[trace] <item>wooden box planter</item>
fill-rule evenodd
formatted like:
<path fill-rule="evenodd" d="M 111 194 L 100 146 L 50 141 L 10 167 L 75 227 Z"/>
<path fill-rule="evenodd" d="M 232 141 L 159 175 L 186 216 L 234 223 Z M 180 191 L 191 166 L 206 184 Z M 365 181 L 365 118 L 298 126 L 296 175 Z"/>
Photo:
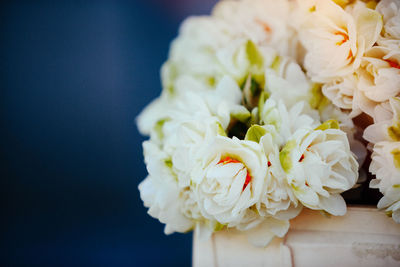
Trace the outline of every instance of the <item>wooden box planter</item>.
<path fill-rule="evenodd" d="M 349 206 L 346 216 L 326 218 L 316 211 L 304 209 L 300 215 L 291 221 L 290 230 L 284 238 L 276 238 L 265 248 L 255 247 L 248 242 L 246 236 L 236 231 L 230 230 L 224 230 L 213 234 L 212 238 L 206 241 L 196 240 L 194 233 L 193 250 L 193 267 L 213 267 L 244 266 L 248 267 L 259 266 L 292 266 L 296 267 L 304 266 L 311 267 L 332 266 L 336 267 L 359 266 L 365 267 L 370 266 L 400 266 L 400 225 L 396 223 L 374 207 L 356 206 Z"/>

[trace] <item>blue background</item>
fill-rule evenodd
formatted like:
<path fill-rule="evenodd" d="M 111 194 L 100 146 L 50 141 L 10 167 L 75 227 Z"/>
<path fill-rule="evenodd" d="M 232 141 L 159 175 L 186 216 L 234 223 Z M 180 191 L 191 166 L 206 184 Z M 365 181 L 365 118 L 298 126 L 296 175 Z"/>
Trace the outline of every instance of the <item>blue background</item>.
<path fill-rule="evenodd" d="M 141 143 L 145 138 L 139 135 L 134 122 L 135 118 L 142 108 L 160 93 L 159 68 L 166 59 L 170 41 L 176 36 L 179 24 L 189 14 L 208 14 L 216 0 L 170 1 L 166 0 L 102 2 L 96 1 L 37 2 L 7 1 L 2 0 L 0 6 L 0 172 L 1 208 L 0 266 L 188 266 L 191 262 L 191 235 L 176 234 L 169 236 L 163 235 L 163 225 L 149 216 L 140 199 L 137 185 L 147 175 L 143 160 Z"/>

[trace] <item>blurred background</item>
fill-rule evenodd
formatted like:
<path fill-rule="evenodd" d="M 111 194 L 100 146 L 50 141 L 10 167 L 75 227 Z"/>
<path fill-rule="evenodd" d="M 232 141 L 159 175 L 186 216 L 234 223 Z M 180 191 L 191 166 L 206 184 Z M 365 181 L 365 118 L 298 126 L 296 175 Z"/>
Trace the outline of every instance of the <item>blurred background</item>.
<path fill-rule="evenodd" d="M 0 4 L 0 178 L 1 209 L 0 266 L 189 266 L 191 262 L 191 234 L 164 236 L 162 224 L 149 216 L 140 199 L 137 186 L 146 175 L 141 144 L 145 137 L 140 136 L 135 125 L 135 118 L 145 105 L 160 93 L 159 68 L 166 59 L 170 41 L 176 36 L 180 22 L 189 15 L 209 13 L 216 0 L 78 1 L 3 1 Z"/>

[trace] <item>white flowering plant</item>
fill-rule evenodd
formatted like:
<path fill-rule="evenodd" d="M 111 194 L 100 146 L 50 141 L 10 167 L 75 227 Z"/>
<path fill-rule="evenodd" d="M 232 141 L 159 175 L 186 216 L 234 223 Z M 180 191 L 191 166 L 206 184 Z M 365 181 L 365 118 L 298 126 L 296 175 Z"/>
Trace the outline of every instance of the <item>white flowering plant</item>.
<path fill-rule="evenodd" d="M 275 236 L 284 237 L 290 226 L 290 220 L 297 216 L 304 207 L 319 211 L 325 215 L 340 216 L 346 214 L 346 203 L 341 193 L 369 183 L 370 188 L 377 188 L 383 196 L 377 205 L 400 224 L 400 2 L 396 0 L 369 1 L 353 0 L 226 0 L 218 3 L 210 16 L 192 17 L 183 22 L 178 37 L 172 42 L 168 60 L 161 68 L 162 94 L 146 107 L 137 119 L 140 132 L 151 137 L 143 143 L 145 161 L 149 175 L 139 185 L 140 194 L 149 214 L 165 224 L 165 233 L 196 231 L 202 238 L 206 238 L 216 231 L 228 229 L 244 232 L 252 244 L 265 247 Z"/>

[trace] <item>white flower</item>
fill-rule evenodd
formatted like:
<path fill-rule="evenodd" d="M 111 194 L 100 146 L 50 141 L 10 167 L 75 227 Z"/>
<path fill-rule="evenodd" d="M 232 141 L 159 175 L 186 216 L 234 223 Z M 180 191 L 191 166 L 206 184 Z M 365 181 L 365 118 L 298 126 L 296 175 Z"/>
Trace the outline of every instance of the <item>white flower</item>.
<path fill-rule="evenodd" d="M 389 109 L 382 110 L 382 114 L 379 115 L 380 120 L 374 124 L 367 127 L 364 132 L 363 138 L 371 143 L 375 144 L 382 141 L 387 141 L 391 142 L 396 141 L 400 141 L 400 97 L 390 98 L 389 102 L 390 104 Z"/>
<path fill-rule="evenodd" d="M 387 215 L 391 216 L 396 223 L 400 223 L 400 184 L 396 184 L 389 188 L 386 193 L 380 200 L 377 205 L 378 209 L 386 209 L 385 211 Z"/>
<path fill-rule="evenodd" d="M 348 7 L 345 12 L 341 7 L 330 0 L 310 0 L 308 1 L 298 1 L 298 7 L 296 8 L 294 24 L 296 22 L 299 35 L 299 39 L 306 49 L 306 54 L 304 60 L 304 65 L 313 81 L 320 82 L 328 82 L 353 73 L 359 67 L 361 58 L 364 52 L 371 47 L 376 42 L 382 27 L 382 19 L 380 13 L 368 8 L 362 3 L 358 1 L 353 5 Z"/>
<path fill-rule="evenodd" d="M 338 84 L 332 83 L 330 85 L 324 84 L 322 87 L 318 84 L 311 84 L 298 64 L 284 57 L 277 57 L 271 68 L 267 69 L 265 74 L 266 86 L 270 95 L 261 113 L 261 120 L 268 124 L 273 124 L 277 127 L 280 126 L 279 122 L 284 121 L 286 126 L 293 124 L 294 128 L 288 131 L 283 128 L 279 135 L 285 137 L 284 142 L 296 130 L 300 127 L 310 127 L 314 128 L 318 125 L 320 120 L 325 121 L 332 119 L 339 121 L 341 129 L 346 132 L 351 143 L 352 151 L 356 152 L 359 163 L 363 162 L 366 156 L 366 150 L 363 144 L 354 138 L 355 131 L 353 122 L 351 118 L 359 114 L 359 108 L 354 107 L 351 114 L 343 111 L 336 107 L 325 98 L 322 92 L 334 102 L 336 97 L 340 97 L 341 101 L 346 98 L 350 108 L 353 103 L 352 90 L 356 90 L 356 80 L 345 79 L 344 82 Z M 289 116 L 285 117 L 288 112 L 281 103 L 278 110 L 272 109 L 272 112 L 268 110 L 275 105 L 274 100 L 278 102 L 283 102 L 287 107 L 292 107 Z M 263 117 L 268 113 L 269 119 Z M 349 96 L 343 97 L 347 92 Z M 304 121 L 308 117 L 308 122 Z M 277 119 L 280 115 L 281 119 Z M 335 103 L 340 105 L 337 101 Z M 279 116 L 273 114 L 280 114 Z"/>
<path fill-rule="evenodd" d="M 187 75 L 183 75 L 175 79 L 174 82 L 175 88 L 174 86 L 175 93 L 168 92 L 168 90 L 163 90 L 162 94 L 148 105 L 144 109 L 139 115 L 136 119 L 139 130 L 141 134 L 146 135 L 150 135 L 151 132 L 155 130 L 154 128 L 163 121 L 170 118 L 169 110 L 174 110 L 179 103 L 182 99 L 183 95 L 188 92 L 195 92 L 198 94 L 203 92 L 209 89 L 205 84 Z"/>
<path fill-rule="evenodd" d="M 193 204 L 187 201 L 188 197 L 182 193 L 188 189 L 183 189 L 178 186 L 177 179 L 171 168 L 171 163 L 167 155 L 154 144 L 148 141 L 143 143 L 146 164 L 149 175 L 146 179 L 139 184 L 140 194 L 145 206 L 149 208 L 148 212 L 152 217 L 157 218 L 162 222 L 166 224 L 164 232 L 168 234 L 175 232 L 185 232 L 190 230 L 195 226 L 192 218 L 186 216 L 189 209 L 192 213 L 196 210 L 192 209 Z"/>
<path fill-rule="evenodd" d="M 218 117 L 223 128 L 226 129 L 231 119 L 231 113 L 235 113 L 248 112 L 240 103 L 242 99 L 242 93 L 236 82 L 228 76 L 224 76 L 215 87 L 213 91 L 201 90 L 198 81 L 186 76 L 185 79 L 179 79 L 179 87 L 186 88 L 189 90 L 182 90 L 182 93 L 176 97 L 170 97 L 165 94 L 155 100 L 143 110 L 137 119 L 139 129 L 142 134 L 150 134 L 153 140 L 159 140 L 164 136 L 163 127 L 166 122 L 173 120 L 175 124 L 195 117 L 203 119 L 209 117 Z M 194 88 L 199 88 L 199 90 L 190 90 Z"/>
<path fill-rule="evenodd" d="M 295 131 L 301 128 L 314 128 L 319 125 L 319 117 L 317 113 L 307 110 L 308 105 L 304 102 L 299 102 L 295 105 L 289 109 L 288 109 L 281 99 L 278 103 L 273 99 L 267 99 L 263 106 L 260 109 L 260 122 L 266 125 L 262 126 L 267 129 L 273 136 L 274 142 L 280 146 L 286 143 Z"/>
<path fill-rule="evenodd" d="M 182 97 L 175 101 L 175 107 L 171 111 L 170 117 L 173 118 L 182 117 L 191 118 L 195 115 L 214 116 L 218 118 L 223 128 L 226 129 L 230 121 L 232 112 L 233 113 L 241 112 L 246 109 L 240 105 L 242 98 L 242 93 L 236 82 L 230 76 L 224 76 L 213 91 L 203 92 L 197 92 L 189 91 L 184 93 Z"/>
<path fill-rule="evenodd" d="M 238 225 L 243 221 L 248 209 L 257 203 L 261 195 L 266 174 L 267 166 L 266 158 L 262 152 L 261 148 L 257 143 L 250 141 L 242 141 L 235 138 L 232 139 L 218 136 L 203 154 L 198 155 L 203 163 L 193 172 L 192 179 L 195 188 L 194 190 L 199 203 L 200 210 L 205 218 L 218 221 L 220 223 L 229 227 L 234 227 Z"/>
<path fill-rule="evenodd" d="M 376 175 L 376 179 L 371 180 L 370 185 L 371 188 L 378 188 L 384 195 L 395 185 L 400 184 L 400 142 L 391 142 L 384 141 L 376 143 L 373 149 L 372 160 L 369 171 L 373 174 Z"/>
<path fill-rule="evenodd" d="M 359 103 L 358 104 L 362 110 L 371 116 L 375 118 L 375 107 L 380 103 L 388 101 L 392 97 L 398 96 L 400 93 L 400 54 L 390 56 L 390 49 L 383 47 L 375 46 L 366 52 L 362 60 L 361 68 L 359 70 L 359 79 L 358 90 L 362 93 L 364 97 L 358 99 Z"/>
<path fill-rule="evenodd" d="M 334 215 L 344 215 L 346 211 L 346 205 L 340 193 L 350 189 L 356 182 L 358 175 L 358 165 L 351 152 L 347 138 L 345 133 L 338 129 L 338 123 L 333 121 L 328 121 L 320 126 L 317 130 L 300 129 L 293 135 L 293 139 L 287 143 L 280 153 L 280 158 L 283 169 L 287 172 L 288 182 L 292 186 L 294 193 L 302 204 L 312 209 L 323 210 Z"/>
<path fill-rule="evenodd" d="M 381 0 L 376 7 L 377 11 L 382 14 L 383 18 L 383 36 L 378 40 L 378 44 L 388 47 L 396 53 L 400 53 L 400 5 L 399 1 L 393 0 Z"/>
<path fill-rule="evenodd" d="M 270 94 L 270 99 L 273 99 L 277 101 L 283 101 L 289 108 L 300 101 L 304 101 L 309 102 L 311 95 L 312 84 L 306 76 L 299 65 L 295 62 L 285 57 L 277 56 L 270 68 L 267 68 L 265 72 L 265 87 Z"/>
<path fill-rule="evenodd" d="M 189 75 L 194 76 L 205 83 L 211 86 L 217 81 L 217 77 L 222 75 L 220 66 L 216 62 L 215 53 L 221 48 L 225 47 L 232 40 L 230 36 L 226 34 L 228 25 L 224 21 L 216 19 L 212 17 L 202 16 L 204 17 L 191 17 L 185 20 L 181 25 L 178 37 L 172 42 L 168 60 L 164 65 L 162 69 L 162 76 L 163 88 L 169 91 L 175 91 L 174 84 L 175 79 L 181 75 Z"/>
<path fill-rule="evenodd" d="M 331 85 L 323 84 L 322 89 L 320 84 L 310 82 L 298 64 L 287 58 L 277 56 L 271 68 L 267 68 L 265 76 L 266 84 L 265 88 L 268 90 L 269 96 L 268 100 L 283 101 L 286 107 L 293 108 L 301 102 L 303 102 L 302 113 L 308 115 L 317 121 L 321 120 L 323 121 L 331 119 L 339 120 L 341 129 L 349 129 L 354 127 L 351 118 L 357 115 L 355 108 L 350 115 L 336 107 L 329 100 L 324 97 L 324 93 L 330 99 L 335 101 L 328 96 L 337 95 L 337 92 L 330 93 L 330 91 L 347 91 L 354 90 L 356 85 L 354 80 L 348 83 L 342 88 L 343 84 L 338 85 L 339 88 L 335 89 L 335 85 Z M 352 102 L 352 99 L 348 99 L 348 102 Z M 292 119 L 295 121 L 298 119 Z"/>
<path fill-rule="evenodd" d="M 228 75 L 235 79 L 239 84 L 243 84 L 248 75 L 252 76 L 252 78 L 259 82 L 263 82 L 263 77 L 265 69 L 271 65 L 276 55 L 276 51 L 268 47 L 256 46 L 255 43 L 250 40 L 244 39 L 240 39 L 232 41 L 223 48 L 219 49 L 216 53 L 216 60 L 215 64 L 221 67 L 221 73 L 224 75 Z"/>
<path fill-rule="evenodd" d="M 327 105 L 320 109 L 321 121 L 335 120 L 339 122 L 339 128 L 346 133 L 350 146 L 351 150 L 354 154 L 356 158 L 360 168 L 360 170 L 367 156 L 367 151 L 366 147 L 361 140 L 363 139 L 359 135 L 362 131 L 361 127 L 355 125 L 352 119 L 355 115 L 353 112 L 349 113 L 340 109 L 333 105 Z"/>
<path fill-rule="evenodd" d="M 400 223 L 400 142 L 393 142 L 383 141 L 375 144 L 373 149 L 372 160 L 370 167 L 370 172 L 376 175 L 376 179 L 371 180 L 370 185 L 371 188 L 378 188 L 380 192 L 384 195 L 377 204 L 378 209 L 386 209 L 386 214 L 392 217 L 396 223 Z"/>
<path fill-rule="evenodd" d="M 197 154 L 202 152 L 214 139 L 217 135 L 226 135 L 217 118 L 213 117 L 198 117 L 177 121 L 173 120 L 165 123 L 164 128 L 165 137 L 164 144 L 164 149 L 171 157 L 173 171 L 176 173 L 179 184 L 182 187 L 190 186 L 191 174 L 192 170 L 202 162 L 198 159 Z"/>
<path fill-rule="evenodd" d="M 271 47 L 257 45 L 249 37 L 243 36 L 233 36 L 228 30 L 231 26 L 226 23 L 223 19 L 212 17 L 200 17 L 198 18 L 190 18 L 182 24 L 179 36 L 172 42 L 169 59 L 162 67 L 162 78 L 164 90 L 172 94 L 177 92 L 176 80 L 183 75 L 188 75 L 200 81 L 211 89 L 224 75 L 229 75 L 234 78 L 240 85 L 249 74 L 263 75 L 264 69 L 272 63 L 276 53 Z"/>
<path fill-rule="evenodd" d="M 338 78 L 337 80 L 334 80 L 327 83 L 323 84 L 322 89 L 323 93 L 328 99 L 332 101 L 333 104 L 340 108 L 345 109 L 349 109 L 353 111 L 357 115 L 360 113 L 355 105 L 354 97 L 357 86 L 358 79 L 352 74 L 346 76 Z"/>
<path fill-rule="evenodd" d="M 231 0 L 227 1 L 220 1 L 215 7 L 213 11 L 213 16 L 217 18 L 221 19 L 229 25 L 229 33 L 233 39 L 243 38 L 252 40 L 256 44 L 262 46 L 268 46 L 273 48 L 281 53 L 279 54 L 295 56 L 296 50 L 296 44 L 295 35 L 292 29 L 288 25 L 288 21 L 290 10 L 290 3 L 286 0 L 274 1 L 276 0 L 250 0 L 234 1 Z"/>
<path fill-rule="evenodd" d="M 288 220 L 297 216 L 302 209 L 302 205 L 297 200 L 290 186 L 287 181 L 286 174 L 281 165 L 279 157 L 279 149 L 278 145 L 274 143 L 272 135 L 267 132 L 260 140 L 260 144 L 262 144 L 264 152 L 268 160 L 268 167 L 263 193 L 260 201 L 257 205 L 258 213 L 264 217 L 273 217 L 282 220 Z"/>

